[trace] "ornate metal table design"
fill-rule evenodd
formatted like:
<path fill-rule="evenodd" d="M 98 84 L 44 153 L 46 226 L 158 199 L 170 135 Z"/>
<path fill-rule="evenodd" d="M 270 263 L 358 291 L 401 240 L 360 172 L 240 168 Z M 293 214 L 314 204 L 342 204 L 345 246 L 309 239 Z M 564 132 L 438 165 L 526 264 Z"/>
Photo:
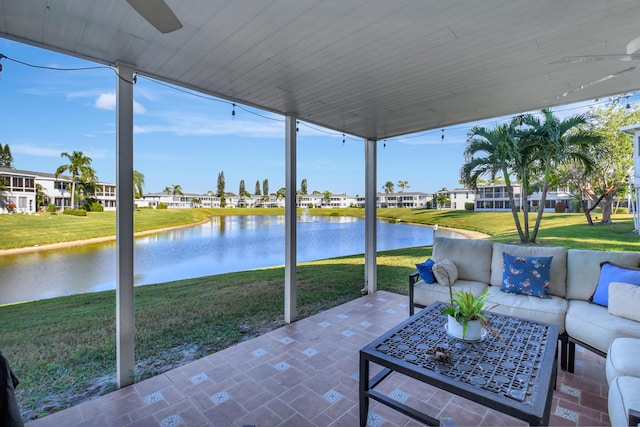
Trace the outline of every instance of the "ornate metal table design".
<path fill-rule="evenodd" d="M 556 326 L 493 313 L 487 314 L 493 333 L 489 332 L 482 341 L 470 343 L 451 337 L 446 330 L 446 316 L 440 313 L 446 304 L 436 303 L 424 309 L 360 350 L 360 425 L 366 425 L 368 410 L 368 398 L 373 398 L 407 415 L 427 424 L 438 425 L 438 420 L 378 392 L 373 388 L 394 371 L 430 384 L 528 422 L 530 424 L 548 424 L 556 372 L 556 355 L 558 331 Z M 369 377 L 369 362 L 384 366 L 383 370 L 370 381 Z M 433 354 L 433 349 L 438 347 L 448 353 L 448 360 L 438 360 Z"/>

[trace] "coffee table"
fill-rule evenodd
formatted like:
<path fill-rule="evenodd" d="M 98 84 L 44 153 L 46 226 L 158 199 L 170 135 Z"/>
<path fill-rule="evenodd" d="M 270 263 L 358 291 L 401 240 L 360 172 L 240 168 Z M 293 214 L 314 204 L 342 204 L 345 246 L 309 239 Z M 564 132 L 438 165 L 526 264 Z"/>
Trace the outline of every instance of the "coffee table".
<path fill-rule="evenodd" d="M 548 425 L 557 370 L 556 356 L 558 336 L 558 328 L 554 325 L 493 313 L 487 315 L 495 334 L 487 333 L 481 341 L 469 343 L 450 336 L 446 330 L 447 316 L 440 314 L 446 303 L 437 302 L 425 308 L 364 347 L 360 351 L 359 393 L 360 425 L 365 426 L 367 421 L 370 397 L 402 413 L 428 425 L 439 425 L 441 421 L 373 389 L 392 373 L 405 375 L 527 422 L 531 425 Z M 450 360 L 441 360 L 433 354 L 436 347 L 444 349 Z M 382 370 L 370 379 L 370 363 L 381 366 Z"/>

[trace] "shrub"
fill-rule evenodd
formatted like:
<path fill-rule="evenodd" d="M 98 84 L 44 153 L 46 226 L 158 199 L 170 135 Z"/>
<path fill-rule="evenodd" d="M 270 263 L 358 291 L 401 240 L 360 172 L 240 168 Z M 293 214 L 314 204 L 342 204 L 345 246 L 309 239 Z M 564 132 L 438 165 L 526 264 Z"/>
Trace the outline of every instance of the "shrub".
<path fill-rule="evenodd" d="M 78 216 L 87 216 L 87 211 L 83 209 L 65 209 L 63 212 L 63 214 L 67 215 Z"/>
<path fill-rule="evenodd" d="M 464 207 L 466 211 L 474 211 L 475 207 L 475 203 L 473 202 L 465 202 L 465 203 Z"/>
<path fill-rule="evenodd" d="M 82 207 L 82 209 L 92 212 L 103 212 L 104 210 L 104 206 L 98 202 L 96 201 L 91 201 L 87 203 L 85 203 Z"/>
<path fill-rule="evenodd" d="M 163 202 L 159 203 L 158 204 L 156 208 L 157 209 L 168 209 L 168 205 L 165 203 L 161 203 Z"/>
<path fill-rule="evenodd" d="M 51 203 L 49 204 L 48 204 L 46 208 L 46 212 L 53 213 L 55 213 L 57 209 L 55 204 Z"/>
<path fill-rule="evenodd" d="M 6 205 L 6 209 L 8 213 L 13 213 L 16 209 L 16 205 L 13 203 L 9 203 Z"/>

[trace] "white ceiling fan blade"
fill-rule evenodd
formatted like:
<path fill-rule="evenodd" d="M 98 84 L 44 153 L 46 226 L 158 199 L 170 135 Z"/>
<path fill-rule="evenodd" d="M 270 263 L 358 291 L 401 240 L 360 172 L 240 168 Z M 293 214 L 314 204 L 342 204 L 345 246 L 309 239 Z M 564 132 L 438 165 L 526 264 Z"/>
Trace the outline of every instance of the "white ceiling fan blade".
<path fill-rule="evenodd" d="M 606 81 L 629 73 L 637 70 L 639 67 L 634 66 L 628 68 L 606 76 L 591 82 L 587 83 L 576 88 L 565 92 L 557 97 L 557 99 L 563 98 L 586 89 L 592 86 Z"/>
<path fill-rule="evenodd" d="M 139 14 L 159 31 L 164 34 L 175 31 L 183 27 L 182 24 L 164 0 L 126 0 Z"/>
<path fill-rule="evenodd" d="M 618 61 L 627 62 L 640 60 L 640 54 L 606 54 L 602 55 L 596 55 L 574 56 L 565 56 L 558 60 L 547 63 L 550 65 L 572 63 L 598 62 L 603 61 Z"/>

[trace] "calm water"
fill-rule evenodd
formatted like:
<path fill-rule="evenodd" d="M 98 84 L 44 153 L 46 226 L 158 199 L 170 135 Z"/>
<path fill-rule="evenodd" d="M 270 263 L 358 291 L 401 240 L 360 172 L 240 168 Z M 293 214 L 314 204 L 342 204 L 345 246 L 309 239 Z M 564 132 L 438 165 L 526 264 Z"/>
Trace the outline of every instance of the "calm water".
<path fill-rule="evenodd" d="M 135 239 L 135 285 L 142 285 L 284 264 L 284 216 L 231 216 L 214 218 L 209 222 L 199 226 L 164 232 Z M 115 289 L 115 275 L 116 267 L 115 242 L 103 244 L 35 253 L 0 257 L 0 304 L 48 298 L 72 294 Z M 298 222 L 298 238 L 297 257 L 299 262 L 364 253 L 364 220 L 350 217 L 310 217 Z M 427 245 L 432 244 L 432 229 L 427 227 L 378 222 L 378 250 L 385 250 Z"/>

